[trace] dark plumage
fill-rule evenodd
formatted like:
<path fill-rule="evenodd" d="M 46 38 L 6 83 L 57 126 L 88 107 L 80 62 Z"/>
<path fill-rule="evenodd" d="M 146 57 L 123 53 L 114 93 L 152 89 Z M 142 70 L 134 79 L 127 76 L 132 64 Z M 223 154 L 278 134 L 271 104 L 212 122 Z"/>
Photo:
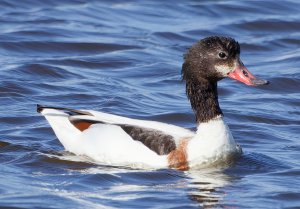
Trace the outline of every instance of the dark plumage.
<path fill-rule="evenodd" d="M 142 143 L 150 149 L 155 152 L 159 155 L 165 155 L 176 149 L 176 145 L 174 140 L 173 137 L 162 132 L 157 130 L 141 127 L 129 125 L 123 124 L 125 125 L 120 125 L 123 130 L 135 140 L 142 142 Z"/>
<path fill-rule="evenodd" d="M 182 78 L 186 83 L 186 93 L 191 103 L 192 108 L 196 115 L 196 120 L 198 123 L 205 122 L 222 114 L 218 101 L 217 82 L 225 77 L 221 72 L 216 70 L 216 65 L 222 65 L 230 67 L 233 67 L 240 53 L 240 45 L 232 38 L 214 36 L 203 39 L 192 46 L 184 56 L 184 62 L 182 66 Z M 218 57 L 221 52 L 226 54 L 226 59 Z"/>

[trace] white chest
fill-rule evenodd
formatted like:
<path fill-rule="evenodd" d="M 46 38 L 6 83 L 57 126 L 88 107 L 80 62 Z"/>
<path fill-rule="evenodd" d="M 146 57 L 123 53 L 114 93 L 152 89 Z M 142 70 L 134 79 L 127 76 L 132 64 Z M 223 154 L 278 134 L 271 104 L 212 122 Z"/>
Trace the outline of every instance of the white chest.
<path fill-rule="evenodd" d="M 225 160 L 228 156 L 242 152 L 237 145 L 228 127 L 221 116 L 206 123 L 202 123 L 198 125 L 197 131 L 195 136 L 191 140 L 187 148 L 188 159 L 190 166 L 205 164 L 210 164 L 216 161 Z"/>

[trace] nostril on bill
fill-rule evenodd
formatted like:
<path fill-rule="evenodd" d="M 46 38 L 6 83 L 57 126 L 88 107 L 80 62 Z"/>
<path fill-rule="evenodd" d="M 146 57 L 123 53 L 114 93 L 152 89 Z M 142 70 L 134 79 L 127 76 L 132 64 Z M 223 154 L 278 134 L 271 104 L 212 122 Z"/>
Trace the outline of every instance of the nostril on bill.
<path fill-rule="evenodd" d="M 247 72 L 244 70 L 242 70 L 243 75 L 247 77 L 248 77 L 248 72 Z"/>

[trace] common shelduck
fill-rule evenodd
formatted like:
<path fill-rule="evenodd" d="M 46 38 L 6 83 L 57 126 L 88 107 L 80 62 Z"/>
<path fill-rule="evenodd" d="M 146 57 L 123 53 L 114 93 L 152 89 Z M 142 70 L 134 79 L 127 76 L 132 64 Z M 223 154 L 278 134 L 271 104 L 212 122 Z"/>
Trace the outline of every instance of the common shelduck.
<path fill-rule="evenodd" d="M 193 45 L 184 56 L 184 62 L 182 66 L 182 78 L 186 84 L 186 93 L 196 117 L 197 128 L 196 132 L 177 126 L 159 122 L 134 119 L 91 110 L 78 110 L 37 105 L 37 111 L 45 116 L 65 149 L 77 155 L 84 155 L 97 162 L 112 165 L 145 168 L 175 168 L 181 170 L 186 170 L 193 167 L 210 165 L 219 162 L 227 162 L 231 157 L 241 155 L 241 149 L 237 144 L 223 119 L 223 115 L 218 102 L 217 82 L 224 78 L 228 77 L 252 86 L 268 84 L 266 80 L 258 79 L 249 72 L 240 59 L 240 45 L 234 39 L 227 37 L 212 36 L 203 39 Z"/>

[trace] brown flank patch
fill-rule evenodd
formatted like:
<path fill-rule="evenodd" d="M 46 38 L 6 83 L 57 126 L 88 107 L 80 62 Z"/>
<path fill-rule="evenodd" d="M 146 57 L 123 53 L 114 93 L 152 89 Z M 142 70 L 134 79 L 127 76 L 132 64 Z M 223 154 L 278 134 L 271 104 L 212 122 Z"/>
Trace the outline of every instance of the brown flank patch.
<path fill-rule="evenodd" d="M 187 153 L 187 147 L 189 140 L 190 139 L 182 139 L 180 142 L 178 147 L 174 150 L 170 152 L 167 158 L 168 159 L 168 163 L 170 168 L 175 168 L 179 170 L 188 170 L 189 168 L 188 162 L 187 159 L 188 158 Z"/>

